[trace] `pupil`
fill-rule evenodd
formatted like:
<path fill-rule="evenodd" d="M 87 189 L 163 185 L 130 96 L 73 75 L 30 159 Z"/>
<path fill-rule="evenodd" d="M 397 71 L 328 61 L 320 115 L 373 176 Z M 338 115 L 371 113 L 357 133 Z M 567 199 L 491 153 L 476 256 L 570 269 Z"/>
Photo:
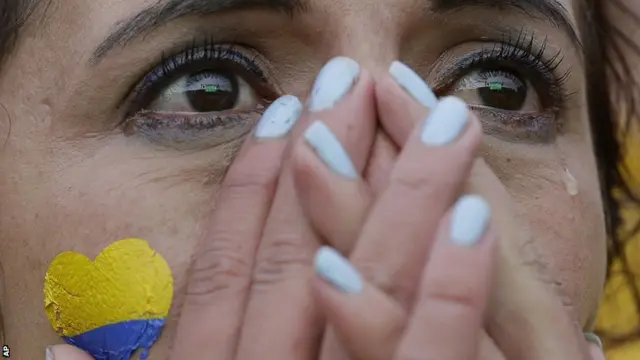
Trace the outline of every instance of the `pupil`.
<path fill-rule="evenodd" d="M 232 109 L 238 100 L 239 91 L 236 78 L 232 74 L 218 71 L 216 72 L 207 71 L 195 74 L 187 80 L 187 86 L 192 90 L 186 91 L 186 96 L 189 101 L 192 108 L 197 112 L 217 112 Z"/>
<path fill-rule="evenodd" d="M 526 87 L 518 85 L 510 86 L 498 81 L 488 81 L 484 86 L 477 89 L 479 95 L 484 105 L 490 107 L 513 111 L 520 110 L 523 106 L 526 100 L 527 94 Z"/>

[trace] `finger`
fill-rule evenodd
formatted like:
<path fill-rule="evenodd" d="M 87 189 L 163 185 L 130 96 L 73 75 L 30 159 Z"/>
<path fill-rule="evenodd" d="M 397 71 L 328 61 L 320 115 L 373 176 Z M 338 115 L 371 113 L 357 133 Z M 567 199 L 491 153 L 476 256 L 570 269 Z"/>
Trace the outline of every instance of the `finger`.
<path fill-rule="evenodd" d="M 374 197 L 382 193 L 384 189 L 388 186 L 389 181 L 389 177 L 396 162 L 399 150 L 395 144 L 384 131 L 378 131 L 371 152 L 368 164 L 364 174 L 365 181 L 374 195 Z"/>
<path fill-rule="evenodd" d="M 487 231 L 490 223 L 491 210 L 488 204 L 483 198 L 473 195 L 465 195 L 457 202 L 449 216 L 445 217 L 438 232 L 438 238 L 431 253 L 431 257 L 423 272 L 419 296 L 395 359 L 404 360 L 424 358 L 426 353 L 432 359 L 477 359 L 482 329 L 484 312 L 489 294 L 494 252 L 495 236 L 491 230 Z"/>
<path fill-rule="evenodd" d="M 605 355 L 602 346 L 601 341 L 600 344 L 589 343 L 588 347 L 589 349 L 589 353 L 591 357 L 589 360 L 605 360 Z"/>
<path fill-rule="evenodd" d="M 378 113 L 382 126 L 395 144 L 401 148 L 405 145 L 417 123 L 424 116 L 426 109 L 433 109 L 437 103 L 437 97 L 421 77 L 410 68 L 401 62 L 394 61 L 389 68 L 389 76 L 382 77 L 377 83 L 375 89 Z"/>
<path fill-rule="evenodd" d="M 376 126 L 373 91 L 373 81 L 368 73 L 363 72 L 357 85 L 347 99 L 334 109 L 311 115 L 315 120 L 298 142 L 294 151 L 292 168 L 298 196 L 304 210 L 314 229 L 332 246 L 344 253 L 349 253 L 365 219 L 372 198 L 370 189 L 361 177 L 371 153 Z"/>
<path fill-rule="evenodd" d="M 494 281 L 494 289 L 488 311 L 486 328 L 489 334 L 508 358 L 527 360 L 564 359 L 586 359 L 590 357 L 587 344 L 582 333 L 581 326 L 570 317 L 570 309 L 563 304 L 563 297 L 553 285 L 552 276 L 544 266 L 539 265 L 545 263 L 539 259 L 535 250 L 535 240 L 523 219 L 514 217 L 515 212 L 512 200 L 501 182 L 484 161 L 478 160 L 472 170 L 466 190 L 481 195 L 491 203 L 494 216 L 494 224 L 500 232 L 501 241 Z"/>
<path fill-rule="evenodd" d="M 334 249 L 325 247 L 320 249 L 316 254 L 315 263 L 316 274 L 321 278 L 315 281 L 316 294 L 320 306 L 327 318 L 329 324 L 336 335 L 336 339 L 344 348 L 349 359 L 370 360 L 388 360 L 392 358 L 405 326 L 406 314 L 402 307 L 392 299 L 375 287 L 363 280 L 356 269 Z"/>
<path fill-rule="evenodd" d="M 314 305 L 313 289 L 309 280 L 312 276 L 312 258 L 320 243 L 302 211 L 294 185 L 291 163 L 285 163 L 279 181 L 277 190 L 260 245 L 253 274 L 253 281 L 238 354 L 240 360 L 264 359 L 297 360 L 315 357 L 322 329 L 318 313 Z M 373 130 L 365 130 L 374 126 L 374 117 L 365 112 L 358 114 L 349 108 L 371 93 L 372 83 L 371 76 L 354 61 L 346 58 L 336 58 L 324 66 L 317 79 L 309 101 L 309 110 L 303 117 L 301 125 L 311 120 L 327 121 L 345 111 L 351 112 L 353 118 L 342 118 L 347 124 L 336 124 L 334 135 L 345 142 L 344 149 L 355 154 L 367 151 L 372 141 L 358 136 L 360 132 L 373 134 Z M 364 168 L 364 157 L 361 164 L 340 163 L 342 174 L 357 174 L 358 167 Z M 265 336 L 265 328 L 278 329 L 270 332 L 270 336 Z M 294 132 L 295 137 L 301 132 Z"/>
<path fill-rule="evenodd" d="M 389 186 L 380 197 L 371 211 L 351 259 L 367 278 L 404 305 L 410 306 L 426 258 L 435 235 L 434 231 L 445 213 L 459 196 L 467 177 L 481 139 L 480 125 L 461 100 L 454 98 L 445 98 L 436 107 L 424 123 L 418 126 L 400 155 L 391 175 Z"/>
<path fill-rule="evenodd" d="M 231 166 L 221 187 L 217 200 L 218 206 L 214 212 L 205 234 L 199 246 L 190 274 L 187 293 L 179 321 L 172 357 L 191 360 L 216 358 L 221 360 L 233 358 L 251 280 L 251 270 L 256 250 L 273 196 L 287 140 L 287 135 L 302 111 L 302 105 L 296 97 L 286 96 L 275 101 L 264 114 L 255 130 L 253 138 L 249 139 Z"/>
<path fill-rule="evenodd" d="M 69 345 L 57 345 L 46 348 L 45 359 L 48 360 L 94 360 L 91 356 L 85 352 L 73 346 Z"/>
<path fill-rule="evenodd" d="M 588 343 L 589 354 L 591 355 L 590 360 L 605 360 L 604 350 L 602 340 L 594 333 L 586 332 L 588 333 L 584 333 L 585 339 Z"/>
<path fill-rule="evenodd" d="M 369 158 L 369 162 L 365 171 L 366 187 L 356 183 L 343 184 L 337 183 L 331 187 L 332 182 L 322 180 L 323 169 L 319 167 L 306 168 L 300 165 L 296 179 L 304 206 L 318 231 L 344 254 L 350 253 L 354 237 L 360 230 L 364 219 L 372 202 L 368 189 L 376 195 L 388 186 L 389 176 L 397 158 L 398 149 L 385 132 L 378 132 Z M 376 102 L 383 123 L 388 121 L 390 130 L 394 131 L 394 138 L 401 138 L 406 140 L 415 125 L 415 120 L 425 115 L 425 107 L 434 107 L 437 100 L 435 96 L 418 75 L 402 63 L 394 62 L 389 71 L 393 77 L 386 77 L 374 87 L 379 95 Z M 355 163 L 361 165 L 361 158 L 356 154 Z M 408 96 L 403 88 L 412 95 L 413 99 Z M 313 160 L 305 164 L 314 164 Z M 366 132 L 365 138 L 370 134 Z"/>
<path fill-rule="evenodd" d="M 479 349 L 477 360 L 507 360 L 507 359 L 497 346 L 491 337 L 487 334 L 486 330 L 482 329 L 481 334 Z"/>

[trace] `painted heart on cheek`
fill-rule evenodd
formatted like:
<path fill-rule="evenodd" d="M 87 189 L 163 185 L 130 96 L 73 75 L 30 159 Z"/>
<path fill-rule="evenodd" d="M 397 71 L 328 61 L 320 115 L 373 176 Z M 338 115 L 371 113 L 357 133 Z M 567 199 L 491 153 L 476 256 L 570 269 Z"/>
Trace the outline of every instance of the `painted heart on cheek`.
<path fill-rule="evenodd" d="M 82 349 L 98 360 L 128 360 L 136 351 L 141 350 L 140 359 L 146 359 L 150 349 L 158 339 L 165 324 L 173 297 L 173 280 L 169 266 L 160 254 L 156 253 L 143 239 L 125 239 L 114 243 L 106 248 L 92 261 L 83 255 L 73 252 L 60 253 L 50 264 L 45 277 L 44 294 L 45 311 L 54 329 L 65 341 Z"/>

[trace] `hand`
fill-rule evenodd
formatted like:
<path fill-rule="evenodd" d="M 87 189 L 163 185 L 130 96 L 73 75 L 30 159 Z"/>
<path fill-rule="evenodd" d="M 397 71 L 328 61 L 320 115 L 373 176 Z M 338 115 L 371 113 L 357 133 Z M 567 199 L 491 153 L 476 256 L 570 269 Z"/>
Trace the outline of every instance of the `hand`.
<path fill-rule="evenodd" d="M 358 276 L 341 262 L 336 252 L 322 250 L 316 261 L 319 273 L 343 291 L 360 294 L 348 296 L 340 304 L 340 295 L 319 284 L 319 296 L 329 319 L 351 358 L 364 359 L 419 358 L 424 345 L 435 358 L 469 358 L 476 353 L 489 284 L 493 243 L 491 232 L 474 252 L 465 247 L 481 240 L 489 221 L 489 209 L 485 202 L 475 197 L 464 198 L 454 216 L 453 233 L 449 234 L 447 212 L 457 196 L 471 167 L 475 153 L 481 139 L 481 125 L 469 115 L 466 105 L 455 99 L 447 99 L 433 116 L 432 126 L 420 127 L 395 164 L 388 187 L 380 196 L 364 224 L 351 258 L 368 274 L 383 275 L 369 284 L 363 286 Z M 318 156 L 303 145 L 297 149 L 296 162 L 299 188 L 308 186 L 311 173 L 326 181 L 326 187 L 336 184 L 329 192 L 343 187 L 341 194 L 363 194 L 367 186 L 361 179 L 341 177 L 331 164 L 348 162 L 349 158 L 333 159 L 326 155 L 346 155 L 339 144 L 317 139 L 311 144 Z M 427 284 L 419 299 L 404 340 L 400 342 L 420 271 L 412 271 L 425 265 L 431 243 L 435 241 L 438 224 L 440 242 L 431 255 L 430 269 L 423 281 Z M 373 306 L 361 307 L 356 299 L 369 299 Z M 451 267 L 450 259 L 470 267 Z M 323 351 L 323 358 L 332 359 L 334 355 Z M 389 295 L 378 290 L 380 283 Z M 315 204 L 309 201 L 306 206 L 310 209 Z M 357 328 L 348 326 L 359 323 Z M 358 343 L 352 339 L 364 339 Z M 389 280 L 382 284 L 379 279 Z M 446 146 L 451 141 L 456 145 Z M 447 123 L 453 127 L 445 129 Z"/>
<path fill-rule="evenodd" d="M 483 195 L 492 205 L 496 227 L 501 240 L 498 255 L 497 267 L 494 273 L 494 285 L 489 305 L 485 328 L 490 336 L 487 340 L 498 345 L 509 359 L 537 360 L 542 359 L 568 359 L 579 358 L 589 352 L 594 359 L 604 358 L 601 344 L 596 335 L 586 334 L 590 344 L 585 343 L 582 331 L 582 325 L 570 317 L 574 313 L 563 304 L 561 296 L 556 290 L 552 274 L 547 273 L 542 260 L 538 258 L 533 234 L 522 220 L 514 217 L 515 211 L 511 197 L 497 177 L 482 159 L 476 159 L 470 175 L 466 183 L 464 192 Z M 378 105 L 383 125 L 396 143 L 404 145 L 421 117 L 417 116 L 425 108 L 396 86 L 391 78 L 387 77 L 376 88 L 386 89 L 384 98 L 378 96 Z M 414 88 L 412 92 L 423 92 L 424 88 Z M 412 84 L 419 83 L 417 78 Z"/>
<path fill-rule="evenodd" d="M 189 359 L 238 359 L 242 360 L 265 359 L 292 360 L 311 359 L 316 357 L 318 339 L 322 332 L 323 324 L 316 309 L 310 282 L 312 257 L 320 243 L 301 210 L 293 184 L 287 140 L 269 140 L 251 141 L 248 147 L 234 162 L 225 180 L 209 233 L 195 262 L 189 289 L 189 297 L 183 308 L 172 358 Z M 375 120 L 373 112 L 373 80 L 369 74 L 347 59 L 336 59 L 325 66 L 317 79 L 307 108 L 291 134 L 290 142 L 296 142 L 312 120 L 319 116 L 329 118 L 354 159 L 354 171 L 363 171 L 374 136 Z M 260 123 L 256 130 L 258 134 L 264 129 Z M 282 158 L 284 152 L 284 164 L 272 159 Z"/>
<path fill-rule="evenodd" d="M 484 192 L 487 186 L 478 185 L 489 183 L 506 193 L 494 175 L 487 177 L 486 172 L 492 173 L 481 160 L 476 162 L 471 176 L 468 171 L 475 156 L 474 148 L 466 152 L 454 152 L 462 146 L 457 143 L 413 159 L 414 173 L 408 182 L 397 176 L 399 163 L 394 170 L 387 191 L 400 183 L 400 187 L 430 189 L 421 196 L 397 198 L 396 203 L 386 202 L 384 193 L 371 211 L 367 208 L 372 199 L 362 200 L 358 198 L 342 199 L 342 203 L 359 202 L 363 213 L 372 211 L 363 228 L 354 252 L 351 257 L 357 268 L 362 269 L 363 274 L 393 299 L 407 312 L 411 309 L 413 301 L 412 289 L 416 288 L 420 270 L 415 267 L 421 264 L 419 257 L 430 249 L 429 236 L 415 237 L 424 227 L 424 223 L 432 224 L 431 229 L 435 228 L 434 213 L 445 212 L 437 199 L 449 206 L 454 200 L 446 200 L 447 194 L 460 193 L 464 185 L 470 189 L 473 184 Z M 587 347 L 581 334 L 570 321 L 566 320 L 561 328 L 545 329 L 556 326 L 554 319 L 567 318 L 566 312 L 554 294 L 544 291 L 524 302 L 509 298 L 514 301 L 513 308 L 520 306 L 520 314 L 543 310 L 555 310 L 533 321 L 539 325 L 533 338 L 523 332 L 524 326 L 514 332 L 520 337 L 510 337 L 509 341 L 500 343 L 508 349 L 507 357 L 513 359 L 544 359 L 553 358 L 582 359 Z M 333 201 L 311 202 L 311 192 L 315 198 L 333 199 L 335 194 L 363 193 L 357 188 L 366 188 L 367 184 L 361 181 L 348 181 L 339 177 L 328 177 L 326 168 L 301 148 L 296 165 L 299 169 L 297 182 L 302 200 L 314 224 L 327 239 L 341 238 L 341 233 L 331 234 L 332 230 L 322 224 L 332 223 L 334 229 L 348 229 L 347 233 L 357 233 L 361 224 L 341 222 L 339 218 L 333 216 Z M 396 143 L 404 146 L 411 128 L 427 115 L 427 110 L 405 93 L 390 76 L 378 82 L 376 86 L 378 111 L 383 124 Z M 520 266 L 519 271 L 511 272 L 502 267 L 500 273 L 507 272 L 509 281 L 500 281 L 496 294 L 513 294 L 512 290 L 528 286 L 529 291 L 540 289 L 542 285 L 530 270 Z M 481 335 L 482 343 L 480 356 L 484 359 L 495 358 L 499 352 L 492 338 L 483 331 Z M 386 246 L 380 242 L 378 250 L 371 246 L 365 235 L 372 232 L 367 230 L 368 225 L 377 222 L 378 238 L 386 238 Z M 411 91 L 424 93 L 428 88 L 415 74 L 412 80 L 403 82 L 419 86 Z M 498 224 L 503 225 L 510 215 L 498 200 Z M 500 266 L 524 263 L 506 259 L 508 252 L 501 249 L 499 260 Z M 328 334 L 324 349 L 336 349 L 335 338 Z M 378 210 L 386 208 L 391 214 L 372 220 Z M 417 200 L 429 205 L 429 209 L 417 208 L 410 206 Z M 522 236 L 523 232 L 506 231 L 510 243 L 515 236 Z M 327 359 L 334 359 L 341 355 L 335 352 L 328 356 L 326 350 L 322 356 Z M 549 296 L 543 307 L 538 302 L 538 296 Z M 402 67 L 401 75 L 411 77 L 412 71 Z M 423 169 L 431 169 L 431 176 L 419 176 Z M 503 316 L 500 323 L 505 325 L 504 330 L 513 328 L 513 324 L 505 323 Z M 369 254 L 365 256 L 359 254 L 360 248 L 368 248 Z M 485 169 L 479 173 L 486 175 L 478 177 L 476 168 Z M 594 352 L 602 356 L 601 349 L 593 348 Z M 502 199 L 503 205 L 509 202 L 508 196 Z M 408 214 L 402 207 L 412 209 Z M 361 327 L 356 333 L 364 334 Z M 497 202 L 490 193 L 492 203 Z M 393 331 L 392 327 L 386 329 L 387 333 Z M 370 338 L 369 344 L 378 342 Z M 521 344 L 534 345 L 534 349 Z M 413 226 L 414 232 L 405 229 Z M 328 181 L 313 181 L 317 178 Z M 408 233 L 414 237 L 402 236 Z M 461 172 L 452 173 L 456 168 Z"/>
<path fill-rule="evenodd" d="M 186 299 L 182 309 L 171 358 L 196 360 L 201 359 L 262 359 L 293 360 L 316 359 L 318 344 L 324 325 L 316 308 L 311 281 L 313 256 L 320 244 L 301 210 L 293 184 L 289 155 L 291 146 L 315 118 L 323 118 L 352 155 L 354 167 L 342 171 L 362 172 L 369 157 L 376 127 L 372 77 L 354 62 L 345 58 L 332 61 L 323 69 L 312 92 L 309 108 L 305 110 L 289 137 L 287 124 L 293 124 L 303 110 L 302 104 L 294 97 L 281 98 L 266 111 L 253 136 L 248 140 L 230 168 L 220 190 L 206 233 L 202 240 L 191 270 Z M 54 348 L 57 360 L 84 360 L 86 355 L 70 347 Z M 323 128 L 310 131 L 321 135 Z"/>

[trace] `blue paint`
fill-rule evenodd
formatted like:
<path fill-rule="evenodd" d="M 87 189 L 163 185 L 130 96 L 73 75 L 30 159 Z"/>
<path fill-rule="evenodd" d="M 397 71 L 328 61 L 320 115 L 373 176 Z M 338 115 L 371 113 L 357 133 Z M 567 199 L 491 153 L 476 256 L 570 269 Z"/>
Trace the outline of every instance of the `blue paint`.
<path fill-rule="evenodd" d="M 166 319 L 150 319 L 148 320 L 134 320 L 107 325 L 73 337 L 62 337 L 66 342 L 79 348 L 85 351 L 91 355 L 97 360 L 129 360 L 138 349 L 142 350 L 139 360 L 147 360 L 150 348 L 157 341 L 166 322 Z"/>

